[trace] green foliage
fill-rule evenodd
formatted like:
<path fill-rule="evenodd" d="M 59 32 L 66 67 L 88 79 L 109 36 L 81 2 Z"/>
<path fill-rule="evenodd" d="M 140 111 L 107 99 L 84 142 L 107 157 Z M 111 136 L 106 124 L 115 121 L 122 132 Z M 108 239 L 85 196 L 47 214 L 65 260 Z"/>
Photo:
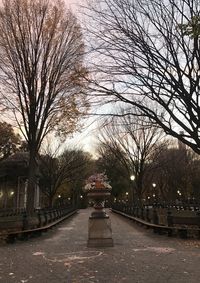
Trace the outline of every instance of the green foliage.
<path fill-rule="evenodd" d="M 200 35 L 200 16 L 198 15 L 196 15 L 192 17 L 191 20 L 189 20 L 187 24 L 180 24 L 178 25 L 179 29 L 183 31 L 183 34 L 191 37 L 192 38 L 198 38 Z"/>
<path fill-rule="evenodd" d="M 117 197 L 123 194 L 129 189 L 130 185 L 129 177 L 125 168 L 120 161 L 109 149 L 105 149 L 104 151 L 101 151 L 101 156 L 97 161 L 97 165 L 98 171 L 104 171 L 108 177 L 110 181 L 110 186 L 111 184 L 112 188 L 111 194 L 115 197 Z"/>
<path fill-rule="evenodd" d="M 21 143 L 21 139 L 19 135 L 15 133 L 11 125 L 5 122 L 0 122 L 0 160 L 6 158 L 18 150 Z"/>
<path fill-rule="evenodd" d="M 40 182 L 40 186 L 44 194 L 48 197 L 49 201 L 49 206 L 51 206 L 59 193 L 64 198 L 68 197 L 77 199 L 78 195 L 82 192 L 82 188 L 84 184 L 85 179 L 91 174 L 91 164 L 93 163 L 90 155 L 82 150 L 66 149 L 61 155 L 56 157 L 51 153 L 39 157 L 40 161 L 39 163 L 41 176 Z"/>

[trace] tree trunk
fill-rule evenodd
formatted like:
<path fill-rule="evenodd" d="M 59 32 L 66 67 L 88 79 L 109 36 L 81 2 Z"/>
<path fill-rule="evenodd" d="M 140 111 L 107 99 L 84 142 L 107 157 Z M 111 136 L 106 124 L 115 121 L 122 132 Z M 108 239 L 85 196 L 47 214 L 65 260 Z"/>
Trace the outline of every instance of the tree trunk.
<path fill-rule="evenodd" d="M 29 165 L 28 179 L 27 196 L 27 213 L 28 215 L 32 215 L 34 212 L 35 193 L 36 181 L 37 168 L 36 157 L 36 151 L 34 150 L 30 150 Z"/>
<path fill-rule="evenodd" d="M 138 178 L 137 179 L 136 189 L 137 193 L 137 198 L 138 204 L 141 208 L 142 204 L 142 196 L 143 180 L 143 174 L 139 174 Z"/>

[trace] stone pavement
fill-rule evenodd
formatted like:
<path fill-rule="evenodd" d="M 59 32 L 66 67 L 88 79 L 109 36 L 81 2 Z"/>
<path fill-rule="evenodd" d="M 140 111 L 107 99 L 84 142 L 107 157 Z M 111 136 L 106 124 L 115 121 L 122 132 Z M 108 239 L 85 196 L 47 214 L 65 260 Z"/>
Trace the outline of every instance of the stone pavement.
<path fill-rule="evenodd" d="M 33 238 L 26 242 L 17 242 L 11 245 L 0 243 L 0 282 L 5 283 L 103 283 L 183 283 L 196 283 L 200 282 L 200 241 L 186 240 L 153 234 L 152 230 L 148 230 L 132 222 L 110 212 L 115 246 L 108 248 L 86 248 L 88 218 L 90 214 L 91 210 L 80 210 L 78 214 L 72 217 L 53 229 L 42 235 L 41 237 Z"/>

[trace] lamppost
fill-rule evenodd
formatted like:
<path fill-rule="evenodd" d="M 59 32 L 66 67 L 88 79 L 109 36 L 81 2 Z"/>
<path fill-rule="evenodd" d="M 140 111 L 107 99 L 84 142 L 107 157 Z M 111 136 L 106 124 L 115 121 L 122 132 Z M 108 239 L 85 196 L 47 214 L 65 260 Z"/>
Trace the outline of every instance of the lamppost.
<path fill-rule="evenodd" d="M 61 199 L 62 197 L 60 193 L 57 197 L 58 199 L 58 206 L 62 206 L 61 205 L 62 200 Z"/>
<path fill-rule="evenodd" d="M 133 175 L 131 175 L 130 178 L 131 181 L 134 181 L 135 180 L 135 176 Z"/>
<path fill-rule="evenodd" d="M 131 183 L 131 201 L 133 204 L 134 200 L 134 187 L 133 183 L 135 179 L 135 175 L 132 174 L 130 177 Z"/>
<path fill-rule="evenodd" d="M 182 195 L 180 191 L 181 190 L 177 190 L 178 197 L 178 201 L 181 201 L 181 195 Z"/>
<path fill-rule="evenodd" d="M 155 202 L 156 192 L 156 183 L 152 183 L 153 191 L 153 195 L 152 195 Z"/>
<path fill-rule="evenodd" d="M 128 197 L 129 193 L 128 192 L 124 193 L 126 194 L 126 202 L 128 202 Z"/>

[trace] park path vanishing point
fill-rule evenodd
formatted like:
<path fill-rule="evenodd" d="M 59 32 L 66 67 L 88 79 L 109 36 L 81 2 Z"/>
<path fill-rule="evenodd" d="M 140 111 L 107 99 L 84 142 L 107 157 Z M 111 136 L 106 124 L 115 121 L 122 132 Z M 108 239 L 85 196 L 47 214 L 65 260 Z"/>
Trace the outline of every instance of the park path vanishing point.
<path fill-rule="evenodd" d="M 192 283 L 196 283 L 200 282 L 200 240 L 184 240 L 176 238 L 169 238 L 166 236 L 160 236 L 142 227 L 111 212 L 109 214 L 111 218 L 114 243 L 114 247 L 108 248 L 86 248 L 88 218 L 91 212 L 90 208 L 85 210 L 81 210 L 75 215 L 58 226 L 39 237 L 33 238 L 26 242 L 17 242 L 13 244 L 0 243 L 0 282 L 5 283 L 105 283 Z"/>

